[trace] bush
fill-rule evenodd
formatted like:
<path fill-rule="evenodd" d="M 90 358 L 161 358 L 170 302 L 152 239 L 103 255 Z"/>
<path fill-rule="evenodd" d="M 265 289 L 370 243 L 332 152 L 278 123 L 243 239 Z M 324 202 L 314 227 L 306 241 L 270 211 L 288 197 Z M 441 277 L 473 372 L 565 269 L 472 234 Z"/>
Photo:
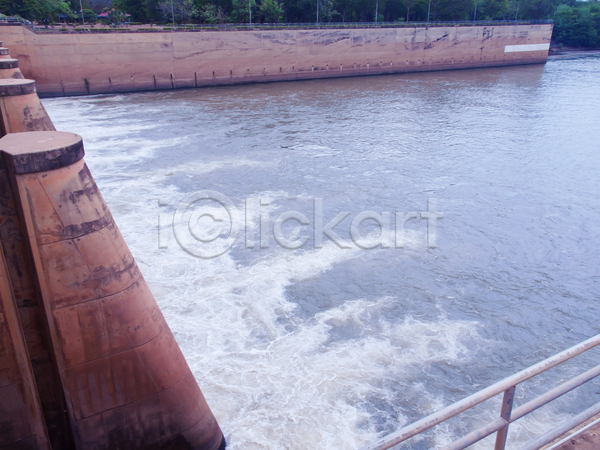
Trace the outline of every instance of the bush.
<path fill-rule="evenodd" d="M 84 19 L 87 23 L 96 23 L 97 21 L 97 15 L 94 11 L 87 9 L 83 9 L 83 13 Z M 80 19 L 81 15 L 79 15 Z"/>
<path fill-rule="evenodd" d="M 565 5 L 558 6 L 553 34 L 553 40 L 558 44 L 562 44 L 573 47 L 594 48 L 600 46 L 600 8 L 597 4 L 591 3 L 581 4 L 578 2 L 572 7 Z"/>

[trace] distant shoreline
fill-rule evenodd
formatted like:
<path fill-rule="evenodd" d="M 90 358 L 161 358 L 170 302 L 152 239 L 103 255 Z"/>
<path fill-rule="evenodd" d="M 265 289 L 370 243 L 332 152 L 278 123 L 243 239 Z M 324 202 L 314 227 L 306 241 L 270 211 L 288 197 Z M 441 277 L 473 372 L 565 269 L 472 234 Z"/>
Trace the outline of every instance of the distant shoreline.
<path fill-rule="evenodd" d="M 559 48 L 555 47 L 551 47 L 548 54 L 548 59 L 558 59 L 573 58 L 595 56 L 600 55 L 600 49 L 587 49 L 567 47 Z"/>

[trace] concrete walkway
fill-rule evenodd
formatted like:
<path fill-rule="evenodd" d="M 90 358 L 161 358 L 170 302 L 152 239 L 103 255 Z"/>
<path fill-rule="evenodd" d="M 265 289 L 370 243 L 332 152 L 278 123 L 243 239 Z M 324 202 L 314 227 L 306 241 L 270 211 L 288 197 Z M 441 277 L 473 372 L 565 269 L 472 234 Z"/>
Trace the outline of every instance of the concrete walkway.
<path fill-rule="evenodd" d="M 579 435 L 557 447 L 556 450 L 600 450 L 600 424 L 597 424 Z"/>
<path fill-rule="evenodd" d="M 553 448 L 553 450 L 600 450 L 600 422 L 558 446 Z M 599 419 L 600 419 L 600 414 L 591 418 L 577 427 L 569 431 L 541 449 L 545 450 L 550 448 L 574 433 Z"/>

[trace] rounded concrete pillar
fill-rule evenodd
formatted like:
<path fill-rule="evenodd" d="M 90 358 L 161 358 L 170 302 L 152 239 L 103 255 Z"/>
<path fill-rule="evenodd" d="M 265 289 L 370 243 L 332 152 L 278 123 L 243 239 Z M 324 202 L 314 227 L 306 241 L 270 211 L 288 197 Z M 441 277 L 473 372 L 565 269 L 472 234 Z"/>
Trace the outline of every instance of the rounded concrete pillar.
<path fill-rule="evenodd" d="M 3 59 L 12 59 L 10 55 L 10 51 L 9 49 L 2 46 L 2 42 L 0 40 L 0 60 Z"/>
<path fill-rule="evenodd" d="M 24 77 L 18 65 L 18 59 L 13 59 L 8 56 L 8 58 L 0 59 L 0 79 L 23 79 Z"/>
<path fill-rule="evenodd" d="M 0 60 L 5 59 L 12 59 L 10 55 L 10 52 L 8 48 L 6 48 L 2 47 L 2 43 L 0 40 Z"/>
<path fill-rule="evenodd" d="M 17 191 L 34 264 L 34 270 L 41 293 L 77 449 L 182 449 L 217 450 L 226 447 L 223 435 L 161 312 L 114 221 L 83 158 L 84 154 L 82 139 L 77 134 L 58 132 L 12 133 L 0 139 L 0 147 Z"/>
<path fill-rule="evenodd" d="M 40 100 L 36 92 L 35 81 L 23 79 L 0 79 L 0 137 L 10 133 L 16 133 L 30 131 L 54 131 L 55 128 Z"/>

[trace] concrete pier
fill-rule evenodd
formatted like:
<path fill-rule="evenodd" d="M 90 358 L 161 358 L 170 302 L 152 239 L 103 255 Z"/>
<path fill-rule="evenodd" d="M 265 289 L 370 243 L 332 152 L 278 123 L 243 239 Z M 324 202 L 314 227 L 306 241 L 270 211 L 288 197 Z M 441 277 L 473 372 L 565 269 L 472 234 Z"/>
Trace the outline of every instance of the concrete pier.
<path fill-rule="evenodd" d="M 70 434 L 76 449 L 189 449 L 216 450 L 225 446 L 223 436 L 176 342 L 121 235 L 83 159 L 84 154 L 82 138 L 74 133 L 51 132 L 10 133 L 0 140 L 0 152 L 4 166 L 5 185 L 9 185 L 17 215 L 6 214 L 12 221 L 19 221 L 20 236 L 12 237 L 19 245 L 3 252 L 6 261 L 17 260 L 24 272 L 14 270 L 2 279 L 3 304 L 17 301 L 17 292 L 30 283 L 36 288 L 41 319 L 45 321 L 46 338 L 60 384 L 54 387 L 63 394 L 69 425 L 53 431 L 63 437 Z M 25 416 L 12 426 L 33 439 L 31 429 L 40 428 L 39 417 L 32 414 L 28 421 Z M 32 386 L 31 370 L 19 378 L 13 375 L 9 386 Z M 15 338 L 6 338 L 7 347 L 14 354 L 24 354 Z M 39 401 L 24 398 L 20 404 L 38 412 L 41 408 Z M 11 236 L 2 235 L 3 241 L 11 242 Z"/>
<path fill-rule="evenodd" d="M 36 86 L 35 81 L 23 79 L 10 78 L 8 79 L 0 79 L 0 136 L 12 133 L 41 130 L 51 131 L 56 130 L 40 100 L 36 92 Z M 0 69 L 0 73 L 4 70 Z"/>
<path fill-rule="evenodd" d="M 10 58 L 0 59 L 0 79 L 23 79 L 24 77 L 18 66 L 18 60 Z"/>
<path fill-rule="evenodd" d="M 18 60 L 11 57 L 9 49 L 2 47 L 2 43 L 0 40 L 0 79 L 23 79 L 24 77 L 21 71 L 18 66 Z"/>

